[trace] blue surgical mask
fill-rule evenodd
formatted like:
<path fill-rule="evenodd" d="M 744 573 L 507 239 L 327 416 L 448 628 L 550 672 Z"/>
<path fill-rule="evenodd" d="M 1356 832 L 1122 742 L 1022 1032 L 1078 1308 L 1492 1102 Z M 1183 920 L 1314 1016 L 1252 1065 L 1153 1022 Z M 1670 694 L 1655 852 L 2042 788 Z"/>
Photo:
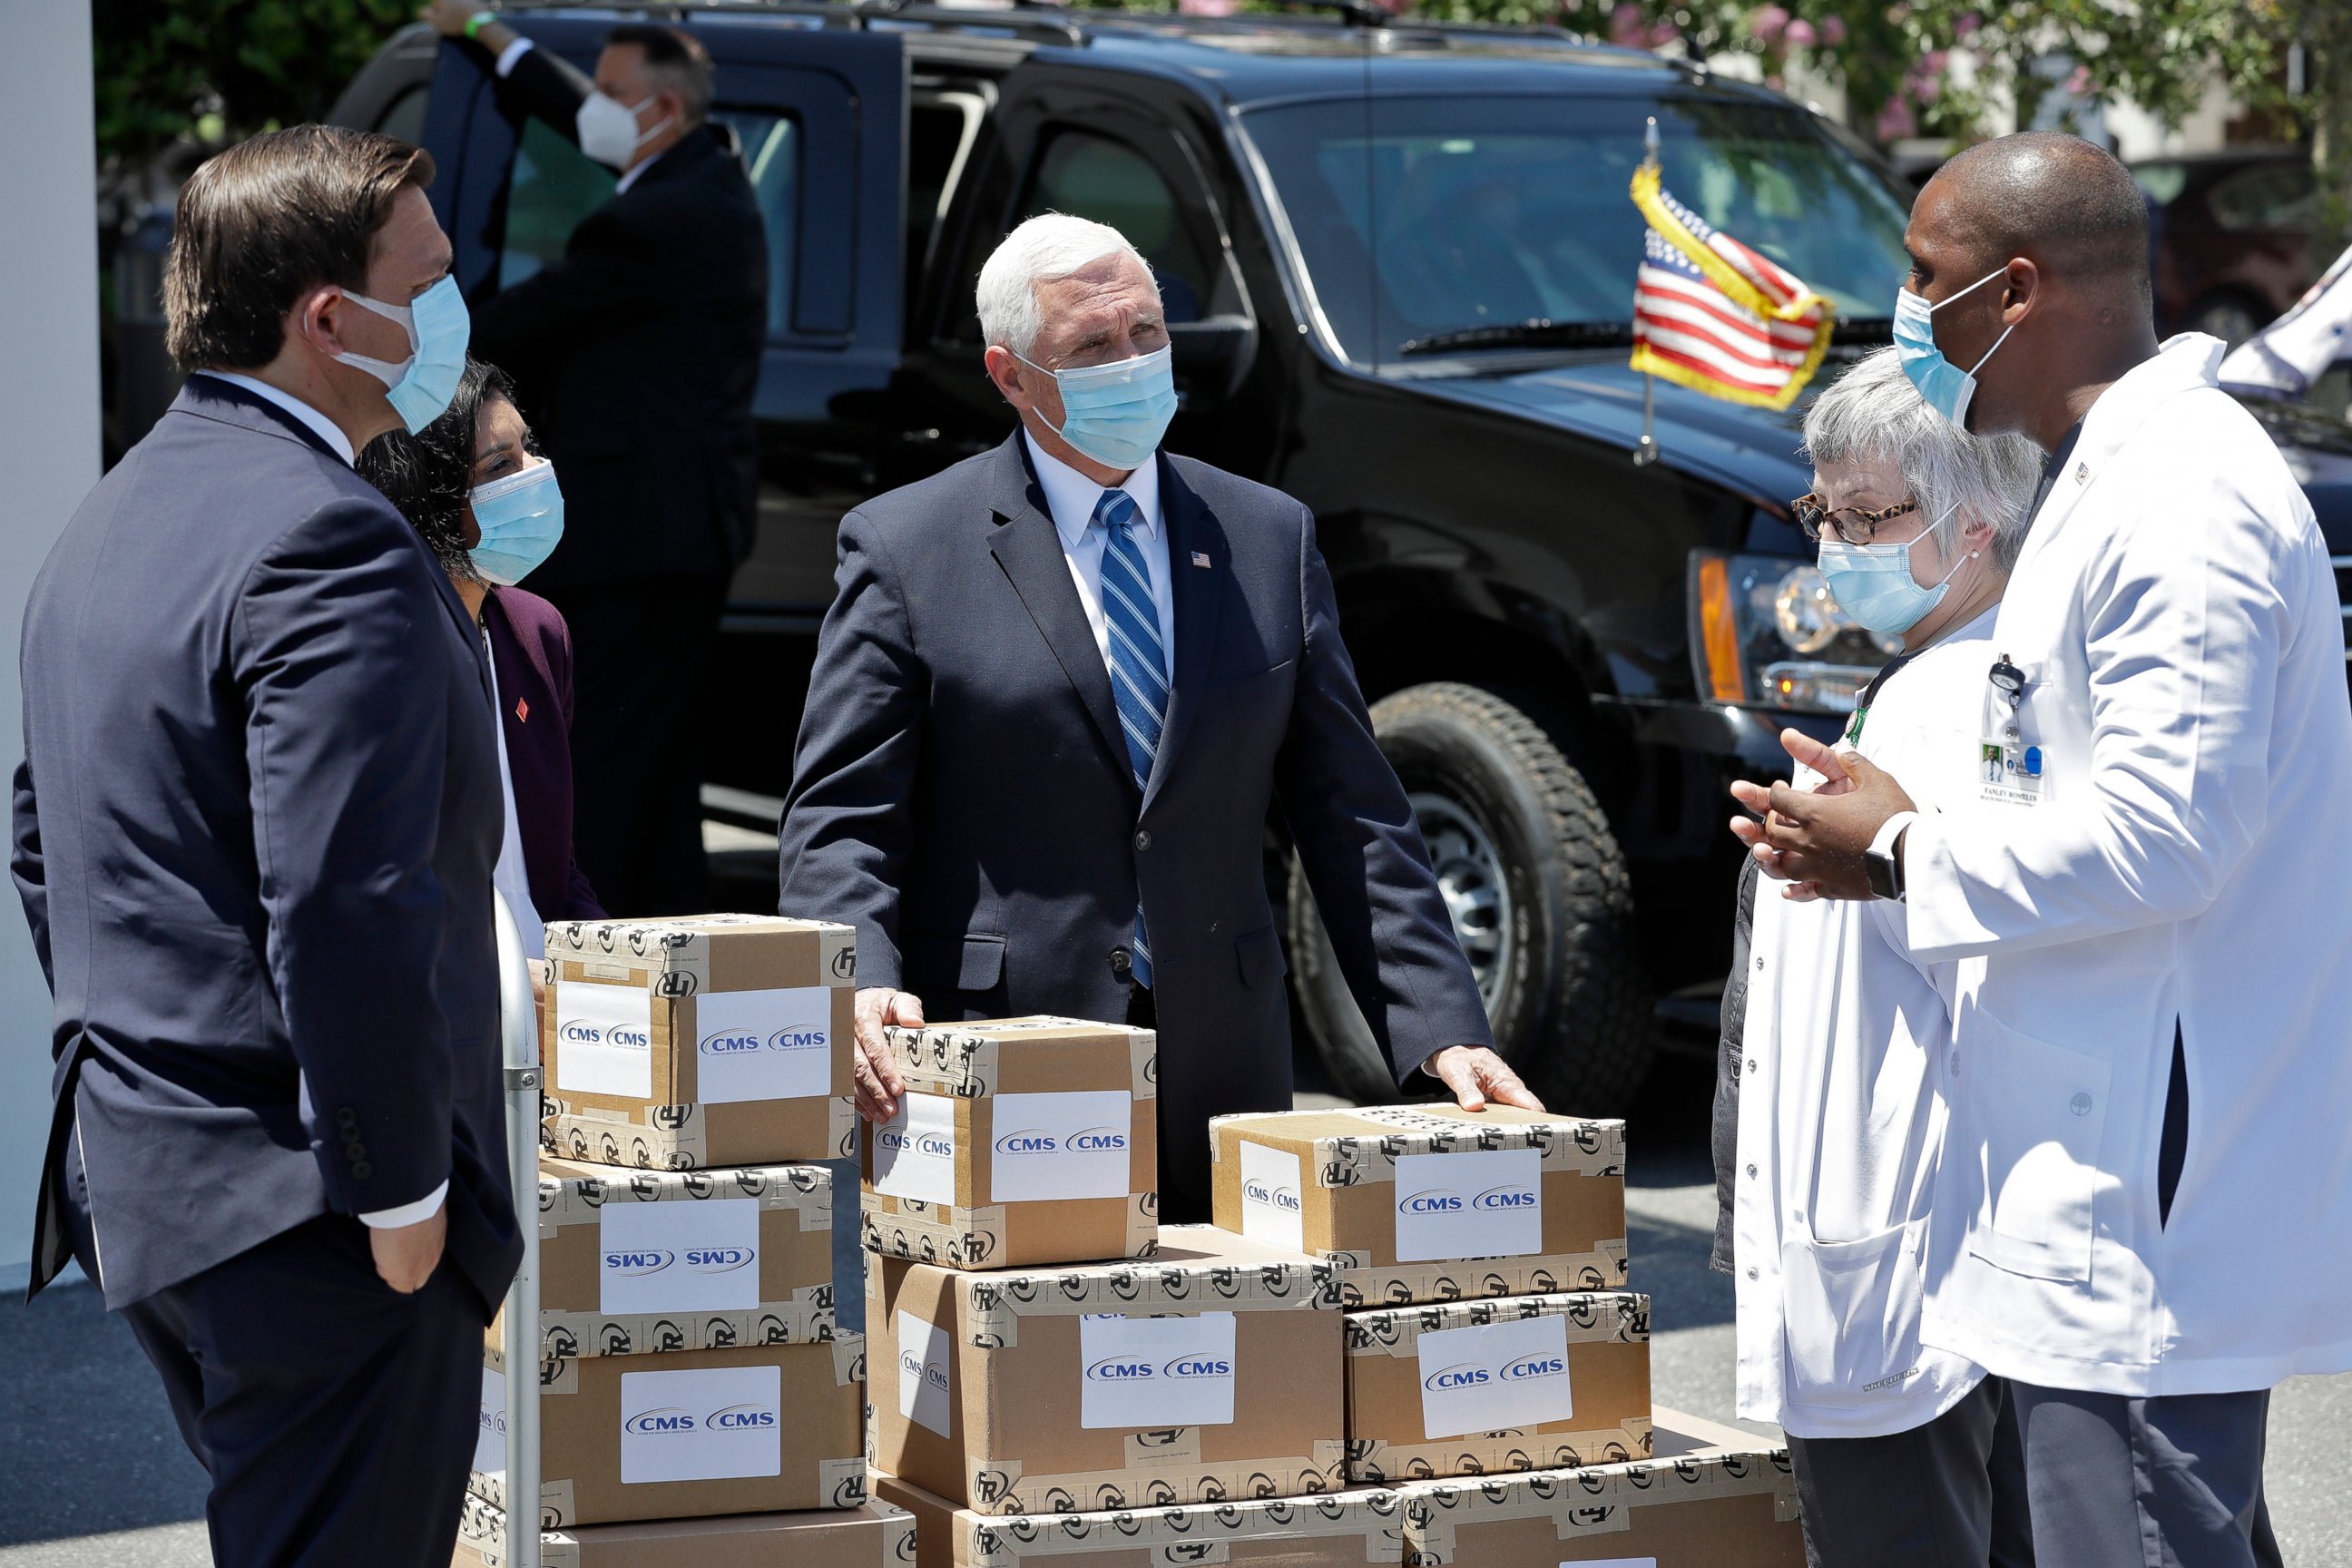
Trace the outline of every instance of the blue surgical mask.
<path fill-rule="evenodd" d="M 1064 421 L 1057 433 L 1079 453 L 1110 468 L 1129 470 L 1141 467 L 1157 451 L 1177 407 L 1171 349 L 1162 350 L 1107 364 L 1050 372 L 1016 353 L 1022 363 L 1055 379 L 1064 407 Z"/>
<path fill-rule="evenodd" d="M 503 586 L 515 584 L 547 560 L 563 534 L 563 501 L 552 463 L 544 462 L 474 488 L 470 504 L 481 538 L 468 552 L 476 571 L 488 582 Z"/>
<path fill-rule="evenodd" d="M 1914 578 L 1910 552 L 1929 532 L 1903 544 L 1854 545 L 1826 537 L 1820 542 L 1819 569 L 1840 607 L 1864 629 L 1890 637 L 1906 633 L 1945 599 L 1950 581 L 1969 556 L 1958 558 L 1944 579 L 1933 585 L 1922 585 Z"/>
<path fill-rule="evenodd" d="M 337 357 L 376 376 L 389 387 L 388 399 L 412 436 L 422 431 L 446 410 L 463 374 L 470 332 L 469 312 L 453 276 L 446 276 L 406 306 L 389 305 L 345 289 L 346 299 L 402 325 L 408 334 L 413 353 L 407 360 L 393 363 L 348 351 Z"/>
<path fill-rule="evenodd" d="M 1977 386 L 1975 376 L 2014 328 L 2011 322 L 1974 366 L 1965 372 L 1946 358 L 1936 344 L 1932 322 L 1933 313 L 2005 273 L 2006 265 L 1934 305 L 1906 287 L 1898 289 L 1894 315 L 1893 338 L 1905 374 L 1928 405 L 1955 424 L 1965 426 L 1965 416 Z"/>

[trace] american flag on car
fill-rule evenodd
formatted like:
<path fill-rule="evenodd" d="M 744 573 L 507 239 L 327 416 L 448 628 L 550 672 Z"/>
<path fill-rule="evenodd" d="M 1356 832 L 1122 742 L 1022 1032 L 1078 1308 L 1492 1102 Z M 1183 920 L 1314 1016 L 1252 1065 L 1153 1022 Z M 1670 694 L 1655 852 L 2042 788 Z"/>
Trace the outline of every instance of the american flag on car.
<path fill-rule="evenodd" d="M 1648 222 L 1634 300 L 1633 368 L 1711 395 L 1754 405 L 1783 409 L 1794 400 L 1818 367 L 1831 336 L 1834 308 L 1785 268 L 1711 226 L 1661 188 L 1658 165 L 1645 161 L 1633 179 L 1632 196 Z"/>

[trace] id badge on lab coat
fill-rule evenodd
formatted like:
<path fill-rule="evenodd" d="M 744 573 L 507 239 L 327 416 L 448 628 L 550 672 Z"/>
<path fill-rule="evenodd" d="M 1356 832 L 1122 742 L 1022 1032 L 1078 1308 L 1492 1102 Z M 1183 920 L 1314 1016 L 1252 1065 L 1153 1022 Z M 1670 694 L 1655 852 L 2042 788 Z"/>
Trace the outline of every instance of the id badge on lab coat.
<path fill-rule="evenodd" d="M 2021 698 L 2033 682 L 2029 675 L 2021 689 L 2012 695 L 1989 680 L 1985 693 L 1976 762 L 1980 798 L 1989 803 L 2037 807 L 2050 796 L 2050 783 L 2044 750 L 2028 731 Z"/>

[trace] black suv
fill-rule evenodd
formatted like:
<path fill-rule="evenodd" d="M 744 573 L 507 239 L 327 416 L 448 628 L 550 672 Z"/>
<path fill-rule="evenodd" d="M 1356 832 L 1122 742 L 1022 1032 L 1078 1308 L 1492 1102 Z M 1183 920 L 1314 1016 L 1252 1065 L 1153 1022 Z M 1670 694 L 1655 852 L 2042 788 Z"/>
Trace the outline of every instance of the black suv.
<path fill-rule="evenodd" d="M 758 546 L 734 582 L 711 799 L 783 791 L 814 631 L 830 599 L 836 521 L 856 501 L 997 444 L 1012 423 L 984 374 L 972 290 L 981 261 L 1014 222 L 1053 209 L 1110 222 L 1139 247 L 1160 278 L 1184 399 L 1169 447 L 1285 489 L 1313 507 L 1381 737 L 1406 783 L 1504 1048 L 1551 1101 L 1592 1112 L 1622 1107 L 1647 1061 L 1656 1015 L 1709 1017 L 1727 953 L 1732 863 L 1726 780 L 1780 772 L 1781 725 L 1828 734 L 1887 648 L 1842 618 L 1823 591 L 1786 503 L 1807 487 L 1795 419 L 1656 387 L 1657 461 L 1635 463 L 1644 390 L 1625 364 L 1643 224 L 1626 192 L 1654 116 L 1668 189 L 1714 224 L 1780 261 L 1837 303 L 1842 342 L 1878 342 L 1906 265 L 1900 241 L 1909 195 L 1833 123 L 1774 94 L 1686 65 L 1539 31 L 1249 16 L 1224 20 L 1051 8 L 849 7 L 737 0 L 651 8 L 696 32 L 718 64 L 719 116 L 733 126 L 768 220 L 774 272 L 759 416 L 764 476 Z M 397 36 L 344 93 L 334 118 L 424 142 L 441 168 L 433 195 L 469 292 L 528 275 L 610 191 L 613 178 L 543 126 L 506 118 L 482 74 L 419 27 Z M 1269 894 L 1286 899 L 1299 1010 L 1342 1089 L 1370 1096 L 1390 1089 L 1273 824 Z M 508 5 L 517 29 L 585 68 L 625 7 Z"/>

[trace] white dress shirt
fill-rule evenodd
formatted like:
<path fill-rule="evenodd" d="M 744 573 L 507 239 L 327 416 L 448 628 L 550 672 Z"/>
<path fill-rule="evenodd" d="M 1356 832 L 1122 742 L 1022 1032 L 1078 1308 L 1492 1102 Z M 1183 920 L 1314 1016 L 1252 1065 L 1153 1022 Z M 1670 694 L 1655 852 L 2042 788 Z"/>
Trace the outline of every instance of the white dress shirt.
<path fill-rule="evenodd" d="M 1092 528 L 1094 510 L 1106 489 L 1043 450 L 1024 428 L 1023 433 L 1077 592 L 1107 669 L 1110 667 L 1109 633 L 1102 606 L 1101 565 L 1108 531 Z M 1134 504 L 1139 518 L 1139 546 L 1150 576 L 1167 673 L 1172 678 L 1174 659 L 1172 587 L 1169 547 L 1160 508 L 1156 455 L 1118 485 Z"/>
<path fill-rule="evenodd" d="M 256 377 L 235 372 L 209 369 L 196 372 L 236 385 L 289 413 L 329 445 L 347 464 L 355 464 L 355 451 L 344 432 L 319 410 L 301 400 Z"/>
<path fill-rule="evenodd" d="M 502 79 L 509 75 L 519 60 L 535 47 L 533 39 L 518 37 L 500 52 L 495 63 L 495 74 Z M 662 154 L 658 153 L 635 164 L 619 175 L 614 193 L 616 196 L 627 191 L 637 180 Z"/>
<path fill-rule="evenodd" d="M 210 369 L 198 372 L 240 387 L 288 412 L 317 435 L 349 465 L 354 462 L 354 450 L 341 429 L 314 407 L 269 384 L 240 373 Z M 395 1228 L 425 1221 L 442 1206 L 448 1186 L 446 1180 L 425 1197 L 394 1208 L 360 1214 L 358 1217 L 367 1226 L 377 1228 Z M 513 832 L 510 786 L 509 790 L 509 833 Z M 500 759 L 503 778 L 505 761 L 501 732 Z"/>

